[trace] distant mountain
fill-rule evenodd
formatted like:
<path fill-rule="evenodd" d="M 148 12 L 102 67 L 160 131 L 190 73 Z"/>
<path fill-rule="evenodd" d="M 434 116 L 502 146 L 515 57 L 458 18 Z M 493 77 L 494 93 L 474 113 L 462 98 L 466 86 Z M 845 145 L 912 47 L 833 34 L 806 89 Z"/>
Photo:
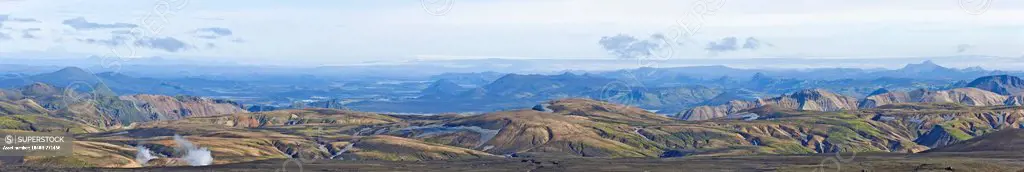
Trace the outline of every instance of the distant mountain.
<path fill-rule="evenodd" d="M 90 126 L 103 128 L 112 127 L 118 127 L 135 122 L 175 119 L 193 116 L 206 116 L 247 112 L 241 108 L 240 104 L 224 100 L 189 96 L 139 95 L 128 95 L 118 96 L 105 87 L 102 83 L 99 83 L 90 90 L 70 87 L 64 88 L 56 88 L 44 83 L 34 83 L 17 90 L 0 90 L 3 95 L 0 99 L 0 115 L 8 113 L 12 115 L 21 114 L 35 114 L 76 121 Z"/>
<path fill-rule="evenodd" d="M 899 69 L 874 72 L 869 74 L 869 76 L 899 77 L 907 78 L 930 79 L 952 80 L 956 80 L 972 78 L 976 78 L 981 76 L 1005 73 L 1001 71 L 991 71 L 985 70 L 979 67 L 975 67 L 963 69 L 948 68 L 939 65 L 930 60 L 925 61 L 917 64 L 908 64 L 904 67 Z"/>
<path fill-rule="evenodd" d="M 88 85 L 92 85 L 100 82 L 100 79 L 91 73 L 77 67 L 67 67 L 54 72 L 46 73 L 18 78 L 8 78 L 0 81 L 0 86 L 9 88 L 31 84 L 37 82 L 45 83 L 62 87 L 70 85 L 74 83 L 79 83 Z"/>
<path fill-rule="evenodd" d="M 545 75 L 533 74 L 529 75 L 511 74 L 506 75 L 482 87 L 490 95 L 509 98 L 548 99 L 553 97 L 566 96 L 566 97 L 587 95 L 585 93 L 598 91 L 607 84 L 611 83 L 616 80 L 589 75 L 578 75 L 570 73 L 565 73 L 560 75 Z"/>
<path fill-rule="evenodd" d="M 474 73 L 446 73 L 435 75 L 430 77 L 431 80 L 447 80 L 457 84 L 464 85 L 468 85 L 481 86 L 490 83 L 507 74 L 506 73 L 492 72 L 478 72 Z"/>
<path fill-rule="evenodd" d="M 934 62 L 930 60 L 927 60 L 923 62 L 918 64 L 908 64 L 904 67 L 900 69 L 897 70 L 897 71 L 910 74 L 917 74 L 927 72 L 955 72 L 956 70 L 944 67 L 934 63 Z"/>
<path fill-rule="evenodd" d="M 994 92 L 999 94 L 1006 95 L 1024 95 L 1024 79 L 1015 76 L 1007 75 L 996 75 L 992 76 L 989 76 L 978 78 L 971 82 L 966 85 L 968 87 L 972 87 Z"/>
<path fill-rule="evenodd" d="M 807 80 L 840 80 L 844 79 L 871 80 L 881 78 L 910 78 L 918 80 L 941 80 L 945 81 L 977 78 L 981 76 L 1010 73 L 1005 71 L 994 71 L 976 67 L 961 69 L 951 68 L 942 66 L 930 60 L 926 60 L 920 63 L 910 64 L 898 69 L 869 69 L 847 68 L 822 68 L 800 69 L 743 69 L 724 66 L 703 66 L 660 68 L 640 68 L 598 73 L 599 75 L 614 78 L 639 78 L 645 82 L 671 82 L 673 78 L 696 78 L 700 81 L 710 82 L 721 77 L 742 78 L 756 75 L 761 77 L 749 79 L 751 86 L 771 84 L 778 85 L 786 82 L 781 79 L 790 79 L 789 84 L 800 84 L 796 81 Z M 814 87 L 805 87 L 805 89 Z"/>
<path fill-rule="evenodd" d="M 448 97 L 459 94 L 461 92 L 467 90 L 459 85 L 449 80 L 445 79 L 441 79 L 434 82 L 422 91 L 421 92 L 422 96 L 433 97 L 437 97 L 439 98 Z"/>

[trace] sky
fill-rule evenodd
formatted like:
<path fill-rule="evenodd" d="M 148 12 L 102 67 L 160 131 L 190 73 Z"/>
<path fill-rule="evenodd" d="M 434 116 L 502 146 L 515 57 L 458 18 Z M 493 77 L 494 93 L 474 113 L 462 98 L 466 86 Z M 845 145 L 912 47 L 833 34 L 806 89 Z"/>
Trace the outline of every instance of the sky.
<path fill-rule="evenodd" d="M 838 58 L 912 57 L 974 55 L 1024 58 L 1024 6 L 1024 1 L 996 0 L 870 0 L 848 1 L 822 0 L 634 0 L 522 0 L 512 1 L 478 0 L 334 1 L 222 0 L 0 0 L 0 57 L 21 56 L 37 58 L 60 58 L 94 56 L 113 56 L 125 58 L 154 57 L 240 61 L 267 64 L 343 64 L 385 61 L 490 58 L 610 58 L 730 59 L 778 57 Z"/>

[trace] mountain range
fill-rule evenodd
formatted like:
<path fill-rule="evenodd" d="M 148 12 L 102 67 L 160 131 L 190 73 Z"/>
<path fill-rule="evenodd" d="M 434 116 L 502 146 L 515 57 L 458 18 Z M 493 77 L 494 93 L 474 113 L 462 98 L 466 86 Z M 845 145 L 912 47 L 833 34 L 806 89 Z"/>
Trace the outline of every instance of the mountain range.
<path fill-rule="evenodd" d="M 912 103 L 951 103 L 972 106 L 997 106 L 1002 105 L 1015 106 L 1020 104 L 1020 98 L 1007 90 L 1017 90 L 1024 88 L 1006 81 L 1021 81 L 1018 77 L 1006 75 L 996 75 L 977 78 L 965 87 L 946 90 L 933 91 L 925 89 L 919 89 L 911 91 L 890 91 L 884 88 L 874 91 L 868 96 L 859 100 L 853 97 L 836 94 L 822 89 L 805 90 L 791 94 L 771 98 L 748 101 L 740 100 L 734 100 L 724 104 L 709 106 L 700 106 L 678 113 L 676 117 L 685 120 L 703 120 L 724 117 L 760 107 L 770 106 L 772 108 L 776 108 L 796 110 L 829 112 L 846 110 L 867 109 L 893 104 Z"/>
<path fill-rule="evenodd" d="M 14 88 L 37 82 L 61 87 L 88 88 L 101 83 L 115 93 L 128 94 L 188 95 L 214 97 L 244 103 L 247 107 L 288 108 L 300 102 L 317 101 L 335 101 L 338 107 L 364 111 L 414 113 L 483 112 L 531 106 L 543 101 L 562 98 L 587 98 L 632 105 L 664 114 L 672 114 L 699 106 L 724 104 L 733 98 L 751 100 L 810 89 L 823 89 L 838 94 L 862 99 L 879 89 L 909 91 L 921 89 L 938 90 L 966 87 L 971 79 L 994 74 L 1020 74 L 1015 72 L 985 70 L 980 68 L 955 69 L 940 66 L 930 61 L 917 64 L 909 64 L 902 68 L 890 70 L 880 69 L 824 68 L 799 70 L 785 69 L 744 69 L 721 66 L 705 66 L 662 68 L 643 68 L 613 71 L 575 71 L 552 75 L 503 73 L 499 72 L 447 73 L 416 79 L 343 79 L 323 73 L 306 75 L 274 74 L 255 74 L 244 77 L 219 77 L 205 74 L 174 77 L 162 76 L 153 78 L 132 76 L 128 73 L 103 72 L 94 74 L 82 68 L 68 67 L 54 72 L 33 74 L 9 73 L 0 78 L 0 88 Z M 323 102 L 306 105 L 317 107 Z"/>
<path fill-rule="evenodd" d="M 71 156 L 56 157 L 26 156 L 11 162 L 40 167 L 72 164 L 79 167 L 124 168 L 247 164 L 287 158 L 318 159 L 328 161 L 457 161 L 505 161 L 512 158 L 535 162 L 539 158 L 565 160 L 568 165 L 589 158 L 681 158 L 686 161 L 701 157 L 756 157 L 767 154 L 803 155 L 829 153 L 884 152 L 926 156 L 951 157 L 949 152 L 971 152 L 988 150 L 963 143 L 989 144 L 986 134 L 1000 134 L 1024 127 L 1024 106 L 997 103 L 1000 98 L 1005 102 L 1020 101 L 982 88 L 968 87 L 934 91 L 916 90 L 908 92 L 877 90 L 865 99 L 841 95 L 822 89 L 809 89 L 771 98 L 756 98 L 751 102 L 746 91 L 731 92 L 719 99 L 737 98 L 704 111 L 694 111 L 672 118 L 633 106 L 581 98 L 558 98 L 522 108 L 488 112 L 474 115 L 407 115 L 365 112 L 335 108 L 335 103 L 303 108 L 248 112 L 232 101 L 186 96 L 136 95 L 117 95 L 100 84 L 91 91 L 53 87 L 43 83 L 34 83 L 20 88 L 1 91 L 0 110 L 3 130 L 67 133 L 75 138 L 75 153 Z M 538 97 L 519 88 L 529 88 L 555 93 L 576 89 L 596 89 L 585 84 L 545 87 L 567 81 L 586 83 L 607 79 L 585 75 L 563 74 L 553 78 L 540 75 L 503 77 L 497 85 L 487 86 L 483 96 L 519 95 L 523 98 Z M 1018 89 L 1001 78 L 1014 81 L 1013 76 L 980 77 L 970 84 L 998 90 Z M 650 97 L 650 92 L 627 89 L 624 94 L 631 99 Z M 545 81 L 505 88 L 497 86 L 524 79 Z M 430 88 L 444 92 L 456 84 L 441 82 Z M 781 162 L 776 168 L 799 168 Z M 870 106 L 864 104 L 869 100 L 876 101 Z"/>

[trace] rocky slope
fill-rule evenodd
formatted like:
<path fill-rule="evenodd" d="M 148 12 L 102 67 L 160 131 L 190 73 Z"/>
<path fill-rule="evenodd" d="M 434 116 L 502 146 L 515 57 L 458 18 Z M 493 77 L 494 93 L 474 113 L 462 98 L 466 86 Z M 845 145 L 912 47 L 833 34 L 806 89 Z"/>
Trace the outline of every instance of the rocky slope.
<path fill-rule="evenodd" d="M 992 106 L 1003 105 L 1007 103 L 1009 97 L 976 88 L 958 88 L 949 90 L 935 91 L 920 89 L 908 92 L 891 92 L 869 96 L 860 102 L 859 108 L 873 108 L 889 104 L 906 103 L 953 103 L 974 106 Z"/>
<path fill-rule="evenodd" d="M 928 153 L 941 152 L 966 152 L 989 151 L 996 151 L 1001 152 L 1016 153 L 1018 154 L 1024 152 L 1024 130 L 1020 129 L 1007 129 L 972 138 L 958 143 L 932 149 L 927 151 Z"/>
<path fill-rule="evenodd" d="M 208 116 L 226 114 L 230 114 L 246 112 L 241 105 L 233 102 L 196 97 L 181 96 L 175 97 L 159 95 L 130 95 L 118 97 L 122 100 L 130 101 L 142 108 L 149 109 L 149 111 L 157 114 L 156 119 L 164 120 L 169 119 L 178 119 L 191 116 Z"/>
<path fill-rule="evenodd" d="M 94 86 L 84 85 L 77 87 L 57 88 L 43 83 L 34 83 L 19 89 L 0 91 L 4 94 L 0 100 L 0 115 L 38 115 L 49 116 L 64 119 L 102 128 L 116 128 L 138 122 L 158 120 L 179 119 L 190 116 L 204 116 L 239 113 L 247 112 L 237 103 L 227 101 L 185 96 L 174 97 L 158 95 L 132 95 L 118 96 L 100 83 Z"/>
<path fill-rule="evenodd" d="M 863 99 L 857 100 L 851 97 L 840 95 L 821 89 L 804 90 L 791 94 L 767 99 L 753 100 L 734 99 L 725 103 L 719 98 L 711 99 L 716 101 L 704 106 L 698 106 L 676 114 L 677 118 L 685 120 L 705 120 L 733 115 L 745 110 L 771 105 L 775 108 L 815 111 L 833 111 L 874 108 L 890 104 L 909 103 L 953 103 L 974 106 L 996 106 L 1003 105 L 1020 106 L 1024 100 L 1019 96 L 1019 92 L 1024 88 L 1024 81 L 1014 76 L 1004 75 L 996 75 L 979 78 L 965 85 L 968 87 L 940 90 L 917 89 L 912 91 L 892 91 L 882 88 L 871 93 Z"/>
<path fill-rule="evenodd" d="M 1010 96 L 1004 103 L 1005 105 L 1012 106 L 1024 106 L 1024 96 Z"/>
<path fill-rule="evenodd" d="M 763 106 L 771 106 L 778 108 L 797 110 L 818 111 L 828 112 L 829 111 L 852 110 L 857 109 L 857 102 L 856 98 L 840 95 L 821 89 L 814 89 L 810 90 L 804 90 L 788 95 L 754 101 L 731 101 L 727 104 L 715 106 L 699 106 L 689 110 L 677 114 L 677 118 L 685 120 L 704 120 L 721 117 L 741 111 Z"/>

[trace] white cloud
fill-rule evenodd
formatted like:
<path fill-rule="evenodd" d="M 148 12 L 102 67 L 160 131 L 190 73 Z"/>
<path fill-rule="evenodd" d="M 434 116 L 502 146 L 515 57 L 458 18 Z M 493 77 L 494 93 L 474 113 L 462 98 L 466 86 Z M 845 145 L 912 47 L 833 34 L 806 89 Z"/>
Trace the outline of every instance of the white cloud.
<path fill-rule="evenodd" d="M 182 8 L 159 19 L 161 31 L 153 37 L 176 37 L 196 45 L 206 45 L 206 40 L 187 35 L 198 28 L 217 27 L 230 28 L 234 36 L 244 38 L 244 43 L 218 44 L 216 50 L 182 51 L 175 53 L 143 50 L 143 55 L 188 56 L 280 60 L 299 58 L 306 61 L 349 62 L 413 59 L 418 55 L 500 57 L 611 57 L 596 42 L 603 36 L 619 34 L 644 35 L 672 32 L 671 27 L 693 9 L 695 1 L 646 0 L 636 1 L 598 0 L 455 1 L 450 11 L 440 16 L 430 15 L 418 1 L 404 2 L 348 1 L 288 2 L 263 0 L 247 1 L 219 1 L 155 0 L 149 1 L 115 0 L 87 1 L 28 0 L 0 2 L 0 13 L 41 19 L 44 31 L 42 35 L 52 40 L 65 35 L 48 33 L 68 31 L 68 27 L 59 25 L 60 21 L 82 16 L 92 22 L 142 24 L 141 18 L 161 13 L 160 2 L 185 3 Z M 735 58 L 798 55 L 812 56 L 854 56 L 858 57 L 950 55 L 951 47 L 962 44 L 976 45 L 972 53 L 1003 56 L 1021 56 L 1018 48 L 1024 45 L 1024 33 L 1024 1 L 994 1 L 990 9 L 979 15 L 968 14 L 956 0 L 939 1 L 923 0 L 892 1 L 874 0 L 855 1 L 787 0 L 770 1 L 752 0 L 724 0 L 725 4 L 713 15 L 705 17 L 701 30 L 676 51 L 677 58 Z M 707 42 L 730 36 L 754 37 L 778 46 L 766 51 L 722 54 L 715 57 L 708 57 L 704 49 Z M 81 53 L 101 54 L 109 51 L 106 47 L 70 42 L 45 42 L 15 39 L 16 44 L 0 47 L 0 52 L 58 49 Z M 102 37 L 107 33 L 74 32 L 85 36 Z"/>

